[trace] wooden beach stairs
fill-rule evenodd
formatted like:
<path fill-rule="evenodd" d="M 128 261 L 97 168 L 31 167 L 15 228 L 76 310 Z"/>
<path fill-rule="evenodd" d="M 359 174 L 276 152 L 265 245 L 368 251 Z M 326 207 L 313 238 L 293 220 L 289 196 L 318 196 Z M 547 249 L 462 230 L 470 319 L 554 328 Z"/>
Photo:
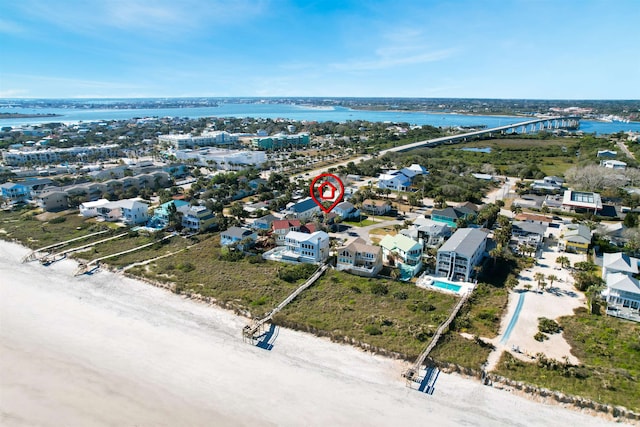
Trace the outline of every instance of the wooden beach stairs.
<path fill-rule="evenodd" d="M 94 236 L 106 233 L 111 230 L 104 230 L 97 232 L 93 233 L 83 236 L 75 238 L 65 241 L 52 244 L 32 251 L 22 258 L 23 263 L 37 260 L 46 255 L 41 255 L 42 252 L 48 252 L 49 250 L 61 247 L 73 242 L 82 240 Z"/>
<path fill-rule="evenodd" d="M 255 342 L 256 336 L 260 334 L 264 325 L 272 319 L 274 315 L 280 311 L 306 289 L 316 282 L 328 268 L 328 264 L 323 264 L 312 276 L 294 291 L 284 300 L 263 318 L 254 320 L 248 325 L 245 326 L 242 331 L 244 341 L 249 340 L 252 344 Z"/>
<path fill-rule="evenodd" d="M 413 366 L 403 373 L 403 377 L 407 379 L 409 385 L 413 382 L 418 382 L 419 384 L 422 380 L 419 376 L 420 370 L 429 354 L 437 344 L 440 338 L 447 330 L 447 329 L 462 307 L 470 295 L 470 293 L 466 293 L 460 299 L 445 322 L 442 323 L 434 335 L 431 341 L 422 353 L 417 358 Z"/>

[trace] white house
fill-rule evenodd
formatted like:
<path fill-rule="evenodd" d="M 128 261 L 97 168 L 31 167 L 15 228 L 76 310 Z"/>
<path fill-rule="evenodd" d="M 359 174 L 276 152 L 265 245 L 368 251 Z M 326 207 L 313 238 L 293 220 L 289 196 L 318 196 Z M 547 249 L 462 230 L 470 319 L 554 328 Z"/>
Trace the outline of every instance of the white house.
<path fill-rule="evenodd" d="M 602 276 L 605 281 L 609 274 L 616 273 L 623 273 L 631 276 L 639 273 L 639 269 L 640 259 L 629 256 L 621 252 L 615 253 L 603 253 Z"/>
<path fill-rule="evenodd" d="M 148 208 L 148 204 L 137 199 L 127 199 L 107 203 L 97 208 L 98 216 L 107 221 L 121 221 L 128 225 L 134 225 L 146 223 L 149 219 Z"/>
<path fill-rule="evenodd" d="M 329 236 L 326 232 L 318 231 L 310 234 L 294 231 L 290 231 L 285 238 L 285 250 L 282 255 L 283 259 L 305 263 L 311 263 L 315 264 L 325 262 L 329 255 Z"/>
<path fill-rule="evenodd" d="M 600 165 L 606 168 L 621 170 L 625 170 L 628 164 L 622 161 L 614 160 L 604 160 L 600 162 Z"/>
<path fill-rule="evenodd" d="M 607 314 L 640 322 L 640 281 L 624 273 L 609 273 L 606 282 L 607 286 L 602 295 L 606 298 L 607 304 Z"/>
<path fill-rule="evenodd" d="M 106 205 L 110 203 L 110 201 L 106 199 L 99 199 L 99 200 L 81 203 L 79 207 L 80 214 L 84 217 L 94 217 L 98 216 L 98 208 Z"/>
<path fill-rule="evenodd" d="M 333 213 L 339 216 L 344 220 L 345 219 L 356 218 L 360 216 L 360 211 L 352 203 L 348 202 L 341 202 L 333 209 Z"/>
<path fill-rule="evenodd" d="M 388 189 L 396 191 L 407 191 L 412 183 L 411 179 L 399 171 L 392 171 L 385 174 L 380 174 L 378 181 L 378 187 L 382 189 Z"/>
<path fill-rule="evenodd" d="M 436 273 L 451 280 L 460 280 L 468 282 L 473 273 L 473 267 L 479 264 L 483 257 L 486 248 L 487 236 L 485 232 L 478 229 L 468 228 L 459 229 L 437 250 Z"/>

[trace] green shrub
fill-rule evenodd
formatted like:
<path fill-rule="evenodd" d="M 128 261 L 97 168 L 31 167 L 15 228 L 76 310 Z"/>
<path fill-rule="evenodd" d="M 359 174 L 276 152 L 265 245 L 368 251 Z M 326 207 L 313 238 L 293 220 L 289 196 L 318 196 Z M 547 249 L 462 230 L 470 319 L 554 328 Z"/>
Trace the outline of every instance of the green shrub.
<path fill-rule="evenodd" d="M 547 334 L 560 333 L 561 329 L 560 325 L 556 322 L 554 320 L 543 317 L 538 318 L 539 323 L 538 328 L 541 333 L 549 333 Z"/>
<path fill-rule="evenodd" d="M 188 262 L 184 262 L 186 263 L 182 263 L 177 266 L 178 269 L 186 273 L 190 272 L 194 270 L 195 270 L 195 266 L 192 264 Z"/>
<path fill-rule="evenodd" d="M 50 224 L 57 224 L 65 222 L 67 218 L 63 216 L 59 216 L 59 217 L 54 218 L 49 221 Z"/>
<path fill-rule="evenodd" d="M 380 335 L 383 333 L 382 332 L 377 326 L 373 325 L 366 325 L 364 328 L 364 332 L 368 334 L 369 335 Z"/>
<path fill-rule="evenodd" d="M 408 297 L 408 295 L 406 291 L 397 291 L 393 294 L 394 298 L 395 298 L 399 300 L 406 300 Z"/>
<path fill-rule="evenodd" d="M 537 341 L 542 342 L 547 339 L 548 339 L 548 336 L 545 334 L 541 332 L 539 332 L 534 335 L 534 339 Z"/>
<path fill-rule="evenodd" d="M 375 282 L 370 284 L 370 289 L 372 294 L 377 295 L 385 295 L 389 293 L 388 287 L 385 283 Z"/>

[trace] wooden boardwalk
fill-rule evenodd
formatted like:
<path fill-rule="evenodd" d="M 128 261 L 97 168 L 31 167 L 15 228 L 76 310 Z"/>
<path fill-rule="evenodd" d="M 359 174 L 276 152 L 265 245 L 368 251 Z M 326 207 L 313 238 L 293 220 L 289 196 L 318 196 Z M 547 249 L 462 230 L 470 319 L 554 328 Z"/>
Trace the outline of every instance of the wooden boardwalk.
<path fill-rule="evenodd" d="M 131 249 L 97 258 L 92 260 L 87 263 L 81 263 L 76 271 L 75 270 L 74 277 L 92 271 L 92 266 L 98 267 L 100 261 L 133 252 L 153 245 L 164 240 L 168 239 L 177 235 L 178 233 L 175 232 L 171 234 L 153 242 L 148 243 Z"/>
<path fill-rule="evenodd" d="M 245 326 L 242 331 L 243 338 L 253 341 L 258 333 L 266 323 L 270 321 L 273 317 L 276 314 L 306 289 L 316 282 L 327 269 L 329 265 L 323 264 L 313 275 L 293 292 L 284 300 L 263 318 L 252 321 L 251 324 Z"/>
<path fill-rule="evenodd" d="M 123 237 L 128 235 L 128 233 L 122 233 L 117 235 L 84 245 L 77 247 L 66 249 L 62 251 L 52 254 L 46 255 L 40 259 L 40 262 L 47 265 L 60 259 L 64 258 L 68 254 L 74 252 L 80 251 L 94 246 L 98 244 Z"/>
<path fill-rule="evenodd" d="M 53 249 L 64 246 L 70 243 L 77 241 L 86 239 L 90 237 L 106 233 L 111 230 L 105 230 L 93 233 L 83 236 L 75 238 L 65 241 L 52 244 L 32 251 L 21 259 L 22 263 L 36 260 L 40 258 L 38 254 L 42 252 L 47 252 L 51 249 Z"/>
<path fill-rule="evenodd" d="M 440 338 L 446 331 L 450 324 L 453 320 L 470 295 L 470 293 L 466 293 L 461 298 L 452 311 L 450 315 L 444 323 L 442 323 L 436 332 L 431 341 L 424 351 L 420 354 L 413 366 L 402 375 L 409 380 L 419 382 L 418 374 L 421 368 L 429 354 L 437 344 Z"/>

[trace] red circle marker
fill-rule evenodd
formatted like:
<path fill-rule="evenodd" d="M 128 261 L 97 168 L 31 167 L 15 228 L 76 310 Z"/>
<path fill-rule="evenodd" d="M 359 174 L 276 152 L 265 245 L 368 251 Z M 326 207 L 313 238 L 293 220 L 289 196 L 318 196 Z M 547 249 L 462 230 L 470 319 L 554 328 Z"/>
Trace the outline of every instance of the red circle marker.
<path fill-rule="evenodd" d="M 313 200 L 325 213 L 329 213 L 334 208 L 341 202 L 345 192 L 343 182 L 336 176 L 329 173 L 324 173 L 315 177 L 312 181 L 310 187 L 310 195 Z M 333 202 L 330 206 L 326 207 L 322 202 Z M 316 192 L 319 194 L 316 196 Z"/>

